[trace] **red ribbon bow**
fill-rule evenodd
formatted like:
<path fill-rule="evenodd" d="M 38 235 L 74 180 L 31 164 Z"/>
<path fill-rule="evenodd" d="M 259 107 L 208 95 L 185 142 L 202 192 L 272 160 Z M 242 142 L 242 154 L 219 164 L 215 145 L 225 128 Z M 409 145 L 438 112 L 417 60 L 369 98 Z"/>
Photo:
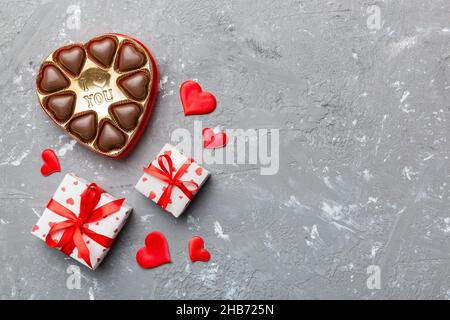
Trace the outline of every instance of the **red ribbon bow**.
<path fill-rule="evenodd" d="M 192 162 L 189 158 L 180 168 L 175 174 L 174 171 L 173 163 L 169 155 L 164 154 L 159 156 L 157 160 L 160 168 L 155 167 L 151 164 L 146 168 L 144 168 L 144 172 L 157 178 L 163 181 L 168 183 L 168 185 L 165 189 L 163 193 L 157 203 L 159 205 L 165 209 L 170 202 L 170 196 L 172 192 L 173 186 L 177 186 L 191 201 L 194 197 L 194 193 L 198 191 L 199 187 L 197 183 L 193 181 L 184 181 L 180 180 L 181 176 L 185 173 Z M 188 185 L 195 186 L 190 190 L 188 189 Z"/>
<path fill-rule="evenodd" d="M 79 256 L 92 268 L 89 250 L 81 235 L 85 235 L 104 247 L 108 248 L 112 245 L 113 239 L 90 230 L 86 225 L 93 222 L 100 220 L 118 211 L 121 207 L 125 199 L 124 198 L 115 200 L 95 209 L 100 199 L 101 195 L 104 191 L 94 183 L 90 183 L 81 196 L 80 211 L 78 216 L 74 213 L 53 199 L 49 201 L 47 208 L 53 212 L 68 219 L 52 225 L 45 239 L 46 243 L 49 247 L 61 247 L 61 251 L 68 255 L 72 253 L 76 246 Z M 62 230 L 64 231 L 59 241 L 55 241 L 51 236 Z"/>

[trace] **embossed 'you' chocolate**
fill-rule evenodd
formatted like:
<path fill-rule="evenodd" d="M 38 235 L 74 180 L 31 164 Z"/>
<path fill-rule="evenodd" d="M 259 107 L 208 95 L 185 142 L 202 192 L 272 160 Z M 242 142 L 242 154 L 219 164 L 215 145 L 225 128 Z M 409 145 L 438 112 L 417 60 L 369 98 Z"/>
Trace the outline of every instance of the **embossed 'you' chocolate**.
<path fill-rule="evenodd" d="M 36 79 L 37 93 L 41 106 L 53 121 L 81 144 L 99 153 L 114 158 L 121 158 L 129 152 L 138 140 L 150 117 L 158 87 L 158 73 L 156 63 L 149 50 L 136 40 L 127 36 L 115 34 L 107 34 L 92 39 L 85 44 L 71 44 L 58 49 L 50 55 L 42 64 Z"/>

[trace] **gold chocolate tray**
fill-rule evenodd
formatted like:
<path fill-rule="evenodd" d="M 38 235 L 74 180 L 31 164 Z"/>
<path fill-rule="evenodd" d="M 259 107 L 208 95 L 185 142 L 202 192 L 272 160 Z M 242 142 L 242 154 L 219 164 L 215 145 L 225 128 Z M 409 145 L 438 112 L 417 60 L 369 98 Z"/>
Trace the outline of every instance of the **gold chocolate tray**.
<path fill-rule="evenodd" d="M 135 39 L 127 36 L 115 34 L 106 34 L 92 39 L 84 44 L 71 44 L 58 49 L 48 56 L 42 64 L 36 79 L 37 93 L 41 106 L 53 121 L 81 144 L 101 154 L 115 158 L 120 158 L 127 154 L 138 140 L 147 123 L 151 113 L 158 89 L 158 74 L 155 61 L 148 49 Z"/>

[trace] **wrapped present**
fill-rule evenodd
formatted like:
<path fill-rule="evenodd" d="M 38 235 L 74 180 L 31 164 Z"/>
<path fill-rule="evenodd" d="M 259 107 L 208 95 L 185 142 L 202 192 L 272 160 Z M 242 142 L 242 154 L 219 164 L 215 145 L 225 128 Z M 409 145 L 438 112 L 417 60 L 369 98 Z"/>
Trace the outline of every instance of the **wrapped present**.
<path fill-rule="evenodd" d="M 144 168 L 144 174 L 137 183 L 135 187 L 140 193 L 149 198 L 174 216 L 179 217 L 183 212 L 203 184 L 208 178 L 210 174 L 207 170 L 200 166 L 191 159 L 186 157 L 170 144 L 166 144 L 148 167 Z"/>
<path fill-rule="evenodd" d="M 94 270 L 101 262 L 108 252 L 115 238 L 126 222 L 132 208 L 124 204 L 124 198 L 118 199 L 107 193 L 94 183 L 90 183 L 72 174 L 67 174 L 52 197 L 38 222 L 32 229 L 32 234 L 45 241 L 49 247 L 56 248 L 83 264 Z"/>

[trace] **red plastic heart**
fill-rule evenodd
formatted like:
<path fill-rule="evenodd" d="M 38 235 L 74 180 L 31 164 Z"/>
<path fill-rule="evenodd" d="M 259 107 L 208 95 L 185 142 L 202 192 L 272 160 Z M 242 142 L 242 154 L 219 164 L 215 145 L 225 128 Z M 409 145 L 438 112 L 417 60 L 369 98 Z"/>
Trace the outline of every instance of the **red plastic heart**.
<path fill-rule="evenodd" d="M 189 241 L 188 246 L 188 250 L 190 258 L 192 262 L 198 261 L 202 261 L 206 262 L 210 260 L 211 256 L 208 250 L 204 249 L 204 241 L 201 237 L 197 236 L 195 236 Z"/>
<path fill-rule="evenodd" d="M 204 140 L 204 148 L 211 149 L 224 147 L 227 143 L 228 138 L 225 132 L 214 133 L 213 129 L 208 128 L 204 128 L 202 131 L 202 135 Z"/>
<path fill-rule="evenodd" d="M 183 82 L 180 88 L 180 95 L 185 115 L 195 115 L 206 114 L 211 112 L 215 110 L 216 106 L 216 98 L 209 92 L 203 92 L 201 86 L 196 82 L 190 80 Z"/>
<path fill-rule="evenodd" d="M 171 260 L 167 241 L 163 234 L 159 232 L 155 231 L 148 234 L 145 240 L 145 246 L 139 249 L 136 254 L 136 260 L 139 265 L 143 268 L 152 268 L 171 262 Z"/>
<path fill-rule="evenodd" d="M 59 160 L 55 152 L 51 149 L 46 149 L 42 152 L 41 156 L 44 163 L 41 168 L 41 174 L 44 176 L 48 176 L 56 172 L 60 172 L 61 168 L 60 165 Z"/>

